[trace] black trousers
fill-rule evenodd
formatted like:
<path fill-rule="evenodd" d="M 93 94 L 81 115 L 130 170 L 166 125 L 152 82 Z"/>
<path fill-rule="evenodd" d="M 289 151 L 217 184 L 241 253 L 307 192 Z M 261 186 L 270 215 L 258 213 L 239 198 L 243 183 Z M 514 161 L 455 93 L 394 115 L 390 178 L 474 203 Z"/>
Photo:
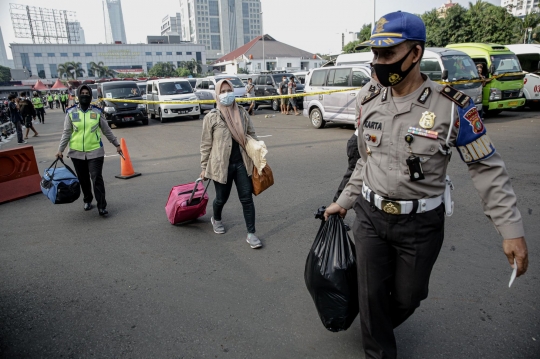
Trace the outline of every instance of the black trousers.
<path fill-rule="evenodd" d="M 334 197 L 333 202 L 336 202 L 339 197 L 347 184 L 355 168 L 357 163 L 360 158 L 358 147 L 358 137 L 354 132 L 348 141 L 346 150 L 348 158 L 348 167 L 346 172 L 342 180 Z"/>
<path fill-rule="evenodd" d="M 227 184 L 222 184 L 215 181 L 214 182 L 216 193 L 216 197 L 213 204 L 214 219 L 220 221 L 222 218 L 222 212 L 225 205 L 229 198 L 232 189 L 233 181 L 236 185 L 239 198 L 243 208 L 243 212 L 248 233 L 255 233 L 255 208 L 252 195 L 253 189 L 252 179 L 249 177 L 243 162 L 238 162 L 236 163 L 229 163 L 228 170 Z"/>
<path fill-rule="evenodd" d="M 45 112 L 43 107 L 39 108 L 36 108 L 36 116 L 37 116 L 40 123 L 44 123 L 44 116 Z"/>
<path fill-rule="evenodd" d="M 47 103 L 49 104 L 49 108 L 52 109 L 53 109 L 53 103 L 54 102 L 50 101 Z"/>
<path fill-rule="evenodd" d="M 63 101 L 61 101 L 61 104 L 63 112 L 65 112 L 66 105 L 67 103 Z"/>
<path fill-rule="evenodd" d="M 80 183 L 83 194 L 83 199 L 85 203 L 91 203 L 94 197 L 92 194 L 92 183 L 98 209 L 105 209 L 107 205 L 105 197 L 105 187 L 102 172 L 104 161 L 104 157 L 97 157 L 99 158 L 82 160 L 71 158 Z"/>
<path fill-rule="evenodd" d="M 360 195 L 355 204 L 356 219 L 353 226 L 357 258 L 360 315 L 363 343 L 366 358 L 389 359 L 397 359 L 397 349 L 393 330 L 408 318 L 428 295 L 428 287 L 430 275 L 443 243 L 444 231 L 444 205 L 423 214 L 407 215 L 394 215 L 388 214 L 374 207 Z"/>
<path fill-rule="evenodd" d="M 15 122 L 13 122 L 14 127 L 15 126 L 17 137 L 18 143 L 22 143 L 24 141 L 23 136 L 22 124 L 22 120 L 18 120 Z"/>

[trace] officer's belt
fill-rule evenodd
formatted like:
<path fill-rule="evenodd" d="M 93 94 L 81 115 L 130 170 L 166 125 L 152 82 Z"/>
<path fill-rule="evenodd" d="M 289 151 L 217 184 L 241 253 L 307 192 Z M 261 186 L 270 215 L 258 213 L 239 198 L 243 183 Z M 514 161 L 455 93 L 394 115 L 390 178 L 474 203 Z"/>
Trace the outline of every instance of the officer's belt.
<path fill-rule="evenodd" d="M 377 194 L 364 184 L 362 185 L 362 194 L 365 199 L 377 208 L 389 214 L 399 215 L 400 214 L 409 214 L 414 211 L 417 213 L 424 213 L 436 208 L 442 204 L 442 195 L 434 198 L 405 201 L 393 201 L 385 198 Z"/>

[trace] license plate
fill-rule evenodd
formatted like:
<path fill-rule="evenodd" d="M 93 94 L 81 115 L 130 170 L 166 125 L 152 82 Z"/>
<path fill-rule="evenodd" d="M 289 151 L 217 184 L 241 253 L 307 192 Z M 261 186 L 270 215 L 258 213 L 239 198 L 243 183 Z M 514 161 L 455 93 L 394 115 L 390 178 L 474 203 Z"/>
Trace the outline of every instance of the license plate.
<path fill-rule="evenodd" d="M 125 117 L 121 120 L 124 122 L 134 121 L 134 117 Z"/>
<path fill-rule="evenodd" d="M 507 104 L 510 106 L 518 106 L 519 102 L 520 101 L 512 101 Z"/>
<path fill-rule="evenodd" d="M 185 114 L 189 112 L 188 110 L 178 110 L 178 113 L 181 114 Z"/>

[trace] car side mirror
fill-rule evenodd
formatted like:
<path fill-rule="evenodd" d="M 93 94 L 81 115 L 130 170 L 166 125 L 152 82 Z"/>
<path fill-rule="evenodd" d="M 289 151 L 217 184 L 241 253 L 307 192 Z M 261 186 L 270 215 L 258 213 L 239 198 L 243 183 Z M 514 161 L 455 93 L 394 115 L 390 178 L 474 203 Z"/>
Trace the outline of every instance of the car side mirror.
<path fill-rule="evenodd" d="M 209 85 L 208 89 L 209 88 L 211 90 L 215 90 L 215 85 Z"/>
<path fill-rule="evenodd" d="M 489 68 L 489 72 L 492 76 L 495 72 L 495 67 L 492 63 L 492 66 L 491 64 Z"/>
<path fill-rule="evenodd" d="M 266 84 L 268 85 L 272 85 L 274 84 L 270 81 L 267 81 Z"/>
<path fill-rule="evenodd" d="M 447 80 L 448 78 L 448 76 L 449 74 L 447 69 L 445 69 L 444 71 L 443 69 L 442 76 L 442 80 Z"/>

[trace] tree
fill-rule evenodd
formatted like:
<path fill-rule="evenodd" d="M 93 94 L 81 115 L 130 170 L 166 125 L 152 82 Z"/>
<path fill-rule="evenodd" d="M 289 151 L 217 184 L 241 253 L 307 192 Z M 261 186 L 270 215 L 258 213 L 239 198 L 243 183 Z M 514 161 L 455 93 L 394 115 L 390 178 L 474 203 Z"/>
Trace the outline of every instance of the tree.
<path fill-rule="evenodd" d="M 91 71 L 93 71 L 96 77 L 99 77 L 103 76 L 104 70 L 104 63 L 101 61 L 97 63 L 93 62 L 90 62 L 90 67 Z"/>
<path fill-rule="evenodd" d="M 174 65 L 166 62 L 164 63 L 158 63 L 152 67 L 148 73 L 149 76 L 164 77 L 172 77 L 176 76 L 176 73 Z"/>
<path fill-rule="evenodd" d="M 193 72 L 194 73 L 198 74 L 202 72 L 202 67 L 200 63 L 197 60 L 193 59 L 191 60 Z"/>
<path fill-rule="evenodd" d="M 187 68 L 183 67 L 179 67 L 176 72 L 178 77 L 187 77 L 191 76 L 191 73 Z"/>
<path fill-rule="evenodd" d="M 70 69 L 71 69 L 70 65 L 71 66 L 69 62 L 65 62 L 67 63 L 60 64 L 58 65 L 57 70 L 58 76 L 60 79 L 64 77 L 64 74 L 67 79 L 71 78 L 72 75 Z"/>
<path fill-rule="evenodd" d="M 77 79 L 79 77 L 83 77 L 85 72 L 86 72 L 82 67 L 82 63 L 80 62 L 68 62 L 69 70 L 73 79 Z"/>
<path fill-rule="evenodd" d="M 12 79 L 11 78 L 10 68 L 6 67 L 0 65 L 0 82 L 8 82 Z"/>
<path fill-rule="evenodd" d="M 361 42 L 363 42 L 369 40 L 371 36 L 371 24 L 364 24 L 361 29 L 358 36 L 358 40 Z"/>

